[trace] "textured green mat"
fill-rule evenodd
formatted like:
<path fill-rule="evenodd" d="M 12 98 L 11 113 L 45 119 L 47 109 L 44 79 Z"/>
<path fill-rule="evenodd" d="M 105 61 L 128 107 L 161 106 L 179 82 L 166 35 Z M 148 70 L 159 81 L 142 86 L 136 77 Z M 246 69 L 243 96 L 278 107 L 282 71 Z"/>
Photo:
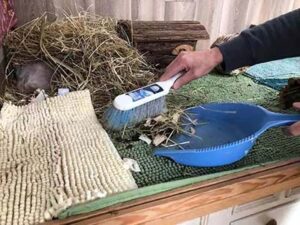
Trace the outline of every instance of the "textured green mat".
<path fill-rule="evenodd" d="M 140 166 L 142 171 L 138 173 L 134 173 L 134 177 L 139 187 L 144 187 L 137 190 L 123 193 L 74 207 L 67 210 L 59 216 L 63 218 L 68 216 L 100 209 L 118 203 L 141 197 L 150 195 L 178 187 L 232 173 L 266 164 L 271 162 L 289 159 L 300 156 L 300 137 L 286 137 L 281 133 L 280 129 L 272 129 L 267 132 L 258 140 L 256 145 L 245 158 L 233 164 L 224 167 L 208 168 L 198 168 L 183 166 L 176 163 L 168 159 L 160 158 L 152 156 L 152 148 L 141 141 L 137 141 L 138 137 L 135 133 L 126 134 L 126 139 L 114 138 L 114 143 L 122 157 L 131 158 L 137 160 Z M 212 75 L 196 81 L 180 90 L 176 98 L 176 104 L 186 107 L 193 106 L 209 102 L 245 102 L 259 104 L 274 111 L 278 111 L 277 102 L 277 91 L 255 83 L 249 78 L 242 76 L 232 76 L 228 77 Z"/>
<path fill-rule="evenodd" d="M 285 137 L 279 129 L 272 129 L 260 138 L 258 143 L 246 158 L 238 162 L 228 166 L 212 168 L 195 168 L 180 165 L 168 159 L 156 157 L 152 156 L 152 148 L 140 141 L 123 143 L 119 142 L 114 142 L 122 157 L 131 158 L 137 160 L 143 172 L 133 174 L 134 178 L 140 187 L 171 181 L 175 179 L 180 179 L 198 175 L 203 175 L 240 168 L 247 166 L 257 165 L 271 161 L 292 157 L 300 155 L 300 138 L 295 138 Z M 277 91 L 255 83 L 249 78 L 242 76 L 229 77 L 209 76 L 194 82 L 190 85 L 182 89 L 179 94 L 190 96 L 186 101 L 183 97 L 178 97 L 177 103 L 183 105 L 197 105 L 208 102 L 222 102 L 220 101 L 232 102 L 236 101 L 241 102 L 249 102 L 262 105 L 272 110 L 278 110 L 277 106 Z M 288 151 L 284 150 L 286 146 L 290 147 Z"/>

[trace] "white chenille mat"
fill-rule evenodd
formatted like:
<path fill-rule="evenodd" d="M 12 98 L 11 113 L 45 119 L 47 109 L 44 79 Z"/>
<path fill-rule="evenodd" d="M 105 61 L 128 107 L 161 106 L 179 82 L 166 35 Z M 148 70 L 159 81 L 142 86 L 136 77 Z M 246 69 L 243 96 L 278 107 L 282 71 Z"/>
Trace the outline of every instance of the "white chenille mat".
<path fill-rule="evenodd" d="M 116 193 L 138 188 L 129 170 L 125 168 L 122 160 L 106 132 L 97 120 L 92 104 L 89 91 L 80 91 L 61 96 L 47 99 L 41 102 L 32 103 L 26 106 L 20 107 L 5 103 L 1 111 L 0 124 L 0 224 L 37 224 L 53 218 L 69 206 Z"/>

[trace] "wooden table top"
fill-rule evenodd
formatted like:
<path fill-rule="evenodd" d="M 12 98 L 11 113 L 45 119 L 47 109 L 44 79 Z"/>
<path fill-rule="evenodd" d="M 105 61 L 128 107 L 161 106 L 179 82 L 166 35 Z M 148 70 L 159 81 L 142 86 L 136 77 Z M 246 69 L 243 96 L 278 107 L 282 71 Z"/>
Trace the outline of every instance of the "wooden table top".
<path fill-rule="evenodd" d="M 270 165 L 252 169 L 201 182 L 158 194 L 114 205 L 94 212 L 71 217 L 63 220 L 55 220 L 45 223 L 46 225 L 63 224 L 74 224 L 78 225 L 99 224 L 165 224 L 173 224 L 181 222 L 201 216 L 236 205 L 245 203 L 294 187 L 300 186 L 300 158 L 271 164 Z"/>

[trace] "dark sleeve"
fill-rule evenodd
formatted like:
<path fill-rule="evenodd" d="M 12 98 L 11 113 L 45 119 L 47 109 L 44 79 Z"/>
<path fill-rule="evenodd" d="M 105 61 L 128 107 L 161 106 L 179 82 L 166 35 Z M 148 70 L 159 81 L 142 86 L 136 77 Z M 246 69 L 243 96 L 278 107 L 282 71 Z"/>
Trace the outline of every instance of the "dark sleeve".
<path fill-rule="evenodd" d="M 243 66 L 250 66 L 259 63 L 283 58 L 296 56 L 300 56 L 300 8 L 291 12 L 252 28 L 245 30 L 237 37 L 228 42 L 218 46 L 223 56 L 222 68 L 227 72 Z"/>

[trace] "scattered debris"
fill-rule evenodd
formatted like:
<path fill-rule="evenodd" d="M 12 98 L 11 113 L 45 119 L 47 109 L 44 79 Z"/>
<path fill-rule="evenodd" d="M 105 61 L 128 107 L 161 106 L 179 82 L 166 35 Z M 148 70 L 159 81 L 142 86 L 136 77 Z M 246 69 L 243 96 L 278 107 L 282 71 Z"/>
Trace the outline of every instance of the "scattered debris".
<path fill-rule="evenodd" d="M 168 119 L 164 116 L 162 115 L 160 115 L 152 119 L 155 121 L 158 122 L 164 122 Z"/>
<path fill-rule="evenodd" d="M 31 100 L 32 104 L 34 102 L 40 102 L 45 100 L 48 96 L 45 91 L 46 90 L 42 90 L 38 89 L 35 91 L 38 93 L 36 97 L 32 98 Z"/>
<path fill-rule="evenodd" d="M 195 135 L 196 131 L 192 126 L 190 129 L 190 133 L 193 135 Z"/>
<path fill-rule="evenodd" d="M 182 112 L 177 112 L 173 114 L 172 119 L 172 123 L 177 124 L 179 120 L 181 113 Z"/>
<path fill-rule="evenodd" d="M 153 142 L 154 146 L 157 146 L 164 142 L 164 141 L 168 139 L 168 137 L 164 135 L 160 135 L 158 134 L 154 137 Z"/>
<path fill-rule="evenodd" d="M 137 161 L 133 159 L 128 158 L 124 158 L 123 160 L 123 164 L 126 169 L 129 170 L 133 171 L 134 172 L 141 172 L 140 166 L 139 165 Z"/>
<path fill-rule="evenodd" d="M 67 95 L 70 91 L 69 88 L 59 88 L 58 91 L 58 96 L 63 96 Z"/>
<path fill-rule="evenodd" d="M 151 144 L 152 140 L 147 136 L 143 134 L 141 135 L 140 135 L 139 139 L 145 142 L 149 145 Z"/>

